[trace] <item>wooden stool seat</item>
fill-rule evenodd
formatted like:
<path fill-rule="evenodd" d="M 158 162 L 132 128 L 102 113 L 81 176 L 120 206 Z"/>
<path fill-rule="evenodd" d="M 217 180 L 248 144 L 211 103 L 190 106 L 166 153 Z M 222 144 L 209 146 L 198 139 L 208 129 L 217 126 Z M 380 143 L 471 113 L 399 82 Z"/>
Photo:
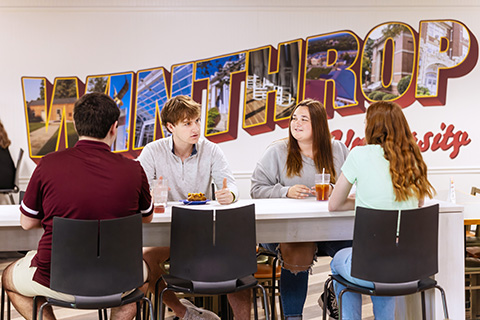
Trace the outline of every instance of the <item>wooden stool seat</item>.
<path fill-rule="evenodd" d="M 260 279 L 271 279 L 272 277 L 272 265 L 268 264 L 257 264 L 257 271 L 254 275 L 255 278 Z M 277 266 L 276 268 L 275 277 L 277 279 L 279 279 L 281 274 L 281 266 Z"/>

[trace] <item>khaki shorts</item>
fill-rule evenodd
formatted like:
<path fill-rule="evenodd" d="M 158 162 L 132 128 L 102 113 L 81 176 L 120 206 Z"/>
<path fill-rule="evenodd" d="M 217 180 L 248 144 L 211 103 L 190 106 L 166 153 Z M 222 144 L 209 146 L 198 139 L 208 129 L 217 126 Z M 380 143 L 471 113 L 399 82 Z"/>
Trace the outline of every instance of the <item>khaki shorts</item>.
<path fill-rule="evenodd" d="M 27 297 L 42 296 L 49 297 L 69 302 L 74 302 L 75 298 L 71 295 L 58 292 L 40 284 L 32 279 L 37 268 L 38 267 L 30 267 L 32 259 L 36 254 L 36 250 L 32 251 L 29 251 L 26 256 L 18 260 L 15 264 L 12 271 L 13 284 L 18 293 Z M 144 260 L 143 265 L 144 282 L 146 282 L 148 275 L 148 268 Z"/>

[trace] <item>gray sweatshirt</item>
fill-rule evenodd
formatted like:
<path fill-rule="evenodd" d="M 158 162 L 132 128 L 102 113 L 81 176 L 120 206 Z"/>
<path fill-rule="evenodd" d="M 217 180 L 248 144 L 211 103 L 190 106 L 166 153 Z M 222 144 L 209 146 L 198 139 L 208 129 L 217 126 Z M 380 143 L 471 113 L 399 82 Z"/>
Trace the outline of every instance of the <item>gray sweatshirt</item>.
<path fill-rule="evenodd" d="M 287 148 L 287 139 L 273 142 L 266 150 L 262 158 L 258 162 L 251 178 L 251 188 L 250 193 L 252 198 L 279 198 L 286 197 L 289 188 L 294 185 L 299 184 L 309 187 L 314 187 L 315 183 L 315 175 L 317 173 L 313 159 L 306 157 L 302 155 L 303 163 L 303 167 L 300 176 L 287 177 L 286 172 Z M 334 161 L 334 165 L 338 178 L 341 172 L 341 168 L 349 152 L 346 146 L 338 140 L 332 139 L 332 148 Z"/>
<path fill-rule="evenodd" d="M 153 179 L 161 176 L 168 179 L 168 185 L 170 189 L 168 197 L 168 201 L 175 201 L 187 199 L 187 193 L 197 193 L 201 192 L 207 195 L 207 199 L 211 199 L 211 185 L 212 179 L 218 190 L 222 188 L 224 178 L 227 178 L 227 185 L 231 192 L 235 195 L 235 199 L 239 198 L 238 189 L 231 170 L 223 152 L 217 145 L 205 139 L 200 139 L 196 145 L 191 155 L 183 162 L 180 157 L 176 156 L 173 152 L 173 141 L 171 136 L 166 138 L 160 139 L 147 144 L 137 159 L 139 160 L 151 185 Z"/>

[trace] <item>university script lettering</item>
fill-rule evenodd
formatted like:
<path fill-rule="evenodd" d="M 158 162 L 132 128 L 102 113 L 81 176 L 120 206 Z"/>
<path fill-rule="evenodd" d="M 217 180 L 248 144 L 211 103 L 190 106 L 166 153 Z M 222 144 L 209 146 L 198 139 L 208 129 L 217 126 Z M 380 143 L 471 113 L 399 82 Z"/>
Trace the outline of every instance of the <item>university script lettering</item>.
<path fill-rule="evenodd" d="M 413 131 L 412 133 L 419 147 L 421 152 L 425 152 L 428 150 L 435 151 L 439 149 L 445 151 L 453 149 L 449 155 L 452 160 L 458 156 L 461 147 L 468 145 L 471 141 L 467 132 L 459 130 L 454 132 L 455 127 L 453 124 L 447 125 L 442 122 L 440 126 L 440 132 L 434 133 L 431 131 L 426 132 L 420 140 L 417 136 L 417 132 Z M 359 145 L 364 145 L 364 137 L 355 137 L 355 131 L 351 129 L 348 129 L 344 138 L 344 132 L 338 129 L 331 132 L 332 136 L 336 139 L 342 141 L 347 147 L 351 149 Z"/>

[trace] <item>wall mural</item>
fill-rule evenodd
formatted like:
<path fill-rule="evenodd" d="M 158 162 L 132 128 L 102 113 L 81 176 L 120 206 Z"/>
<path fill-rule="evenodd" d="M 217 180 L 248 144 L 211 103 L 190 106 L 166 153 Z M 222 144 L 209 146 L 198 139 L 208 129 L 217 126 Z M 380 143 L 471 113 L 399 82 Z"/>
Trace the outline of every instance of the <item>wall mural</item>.
<path fill-rule="evenodd" d="M 365 104 L 381 100 L 395 101 L 405 108 L 417 101 L 424 106 L 442 106 L 446 103 L 448 79 L 467 75 L 475 66 L 478 59 L 478 43 L 472 32 L 461 22 L 454 20 L 427 20 L 419 22 L 419 32 L 403 22 L 388 22 L 374 27 L 363 40 L 351 31 L 338 31 L 280 43 L 277 49 L 270 45 L 215 57 L 173 65 L 169 71 L 163 67 L 127 72 L 88 76 L 84 83 L 75 76 L 55 78 L 52 85 L 45 77 L 22 76 L 22 83 L 30 156 L 35 162 L 50 152 L 73 146 L 78 139 L 72 123 L 73 104 L 81 95 L 91 92 L 103 92 L 113 97 L 122 112 L 117 139 L 111 149 L 135 158 L 145 145 L 168 134 L 161 124 L 159 112 L 169 98 L 179 95 L 189 95 L 204 106 L 205 138 L 218 143 L 237 139 L 240 108 L 243 109 L 242 129 L 252 135 L 273 131 L 276 125 L 286 129 L 291 111 L 297 102 L 305 98 L 313 98 L 323 102 L 330 120 L 337 114 L 347 116 L 365 112 Z M 438 133 L 428 132 L 422 137 L 417 137 L 421 150 L 451 150 L 450 158 L 456 158 L 461 147 L 471 142 L 468 133 L 455 129 L 454 125 L 442 123 Z M 337 139 L 344 139 L 347 146 L 352 147 L 363 142 L 361 137 L 355 137 L 355 132 L 335 130 L 332 134 Z"/>

